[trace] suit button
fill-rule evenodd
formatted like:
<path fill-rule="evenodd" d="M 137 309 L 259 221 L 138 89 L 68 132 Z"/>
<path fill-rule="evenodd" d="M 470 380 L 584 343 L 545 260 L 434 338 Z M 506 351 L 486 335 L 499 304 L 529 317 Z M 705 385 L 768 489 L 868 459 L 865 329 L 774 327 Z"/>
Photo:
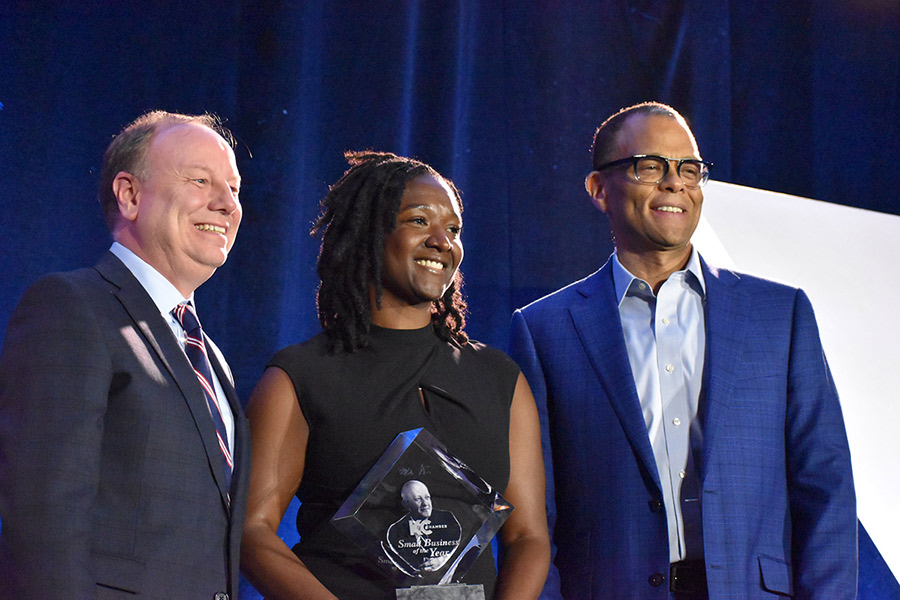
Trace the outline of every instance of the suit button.
<path fill-rule="evenodd" d="M 663 511 L 664 507 L 663 500 L 656 498 L 649 500 L 650 510 L 655 513 L 659 513 Z"/>
<path fill-rule="evenodd" d="M 651 586 L 658 587 L 662 585 L 665 580 L 665 576 L 660 573 L 655 573 L 650 576 L 648 580 Z"/>
<path fill-rule="evenodd" d="M 216 593 L 213 600 L 229 600 L 229 596 L 227 593 L 219 592 L 220 593 Z"/>

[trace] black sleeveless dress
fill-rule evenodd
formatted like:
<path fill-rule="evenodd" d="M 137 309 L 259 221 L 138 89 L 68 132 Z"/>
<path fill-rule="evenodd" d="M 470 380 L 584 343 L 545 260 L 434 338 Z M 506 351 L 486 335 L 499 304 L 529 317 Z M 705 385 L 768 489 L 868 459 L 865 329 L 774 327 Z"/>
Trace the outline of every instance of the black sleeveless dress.
<path fill-rule="evenodd" d="M 390 330 L 373 326 L 371 346 L 352 353 L 329 354 L 324 333 L 279 351 L 269 364 L 285 371 L 293 382 L 309 431 L 305 468 L 297 496 L 302 503 L 296 523 L 301 539 L 293 550 L 324 585 L 342 600 L 393 600 L 396 582 L 330 523 L 330 519 L 393 440 L 401 432 L 424 427 L 496 490 L 505 491 L 509 476 L 509 414 L 519 368 L 505 353 L 473 341 L 463 346 L 440 340 L 430 326 L 417 330 Z M 463 578 L 463 582 L 484 584 L 487 599 L 492 597 L 496 578 L 493 556 L 486 550 Z"/>

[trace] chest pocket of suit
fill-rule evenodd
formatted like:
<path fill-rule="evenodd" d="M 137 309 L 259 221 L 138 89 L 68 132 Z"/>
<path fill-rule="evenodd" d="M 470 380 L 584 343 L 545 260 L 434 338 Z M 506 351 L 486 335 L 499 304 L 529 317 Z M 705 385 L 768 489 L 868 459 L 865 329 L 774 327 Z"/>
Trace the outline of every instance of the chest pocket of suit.
<path fill-rule="evenodd" d="M 120 600 L 135 596 L 141 587 L 145 565 L 141 562 L 122 557 L 115 556 L 95 551 L 91 553 L 93 574 L 96 579 L 96 592 L 95 599 L 100 600 Z"/>
<path fill-rule="evenodd" d="M 787 376 L 786 367 L 771 360 L 761 360 L 757 357 L 755 358 L 748 353 L 744 353 L 742 357 L 742 365 L 740 370 L 736 374 L 739 381 L 755 380 L 774 381 L 786 381 Z"/>
<path fill-rule="evenodd" d="M 95 600 L 123 600 L 137 596 L 136 592 L 129 591 L 106 586 L 98 583 L 96 587 L 96 593 L 94 597 Z"/>
<path fill-rule="evenodd" d="M 763 555 L 759 555 L 758 560 L 760 569 L 761 587 L 766 591 L 785 596 L 793 596 L 792 581 L 792 572 L 791 565 L 779 559 Z"/>

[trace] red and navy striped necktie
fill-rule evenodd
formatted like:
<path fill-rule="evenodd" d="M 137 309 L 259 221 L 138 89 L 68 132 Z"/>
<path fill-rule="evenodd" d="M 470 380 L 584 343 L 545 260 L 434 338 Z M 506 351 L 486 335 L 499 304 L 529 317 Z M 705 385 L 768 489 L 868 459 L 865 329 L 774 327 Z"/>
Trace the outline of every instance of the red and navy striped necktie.
<path fill-rule="evenodd" d="M 207 406 L 215 426 L 219 445 L 224 460 L 226 479 L 226 486 L 229 491 L 233 466 L 233 459 L 229 449 L 226 429 L 216 396 L 212 375 L 212 370 L 207 354 L 207 350 L 203 337 L 203 333 L 198 319 L 190 303 L 180 303 L 172 312 L 185 331 L 186 337 L 184 350 L 202 386 L 207 402 Z"/>

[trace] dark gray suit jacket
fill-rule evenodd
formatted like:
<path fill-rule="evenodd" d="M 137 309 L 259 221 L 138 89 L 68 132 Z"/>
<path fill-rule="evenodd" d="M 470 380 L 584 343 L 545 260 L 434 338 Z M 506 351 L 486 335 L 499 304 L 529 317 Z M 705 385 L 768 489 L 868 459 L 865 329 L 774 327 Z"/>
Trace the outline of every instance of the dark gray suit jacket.
<path fill-rule="evenodd" d="M 35 600 L 139 597 L 166 600 L 212 600 L 224 592 L 236 598 L 240 542 L 249 472 L 249 434 L 230 372 L 218 349 L 209 340 L 210 358 L 235 414 L 235 450 L 230 507 L 226 501 L 224 466 L 202 389 L 175 337 L 144 288 L 115 256 L 108 252 L 94 268 L 46 276 L 28 289 L 10 321 L 0 362 L 0 599 Z"/>

